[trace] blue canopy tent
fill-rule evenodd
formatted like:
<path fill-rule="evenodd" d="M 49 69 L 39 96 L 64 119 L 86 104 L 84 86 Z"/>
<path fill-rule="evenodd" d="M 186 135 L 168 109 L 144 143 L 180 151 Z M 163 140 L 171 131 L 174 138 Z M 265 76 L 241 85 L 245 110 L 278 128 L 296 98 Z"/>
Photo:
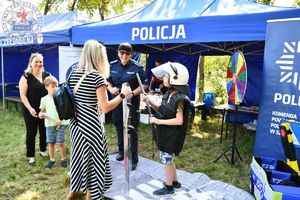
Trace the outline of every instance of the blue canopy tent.
<path fill-rule="evenodd" d="M 264 50 L 264 44 L 267 20 L 271 19 L 288 18 L 300 16 L 300 9 L 292 8 L 286 8 L 264 5 L 244 0 L 156 0 L 147 6 L 133 12 L 108 20 L 75 27 L 72 28 L 72 44 L 81 45 L 88 39 L 95 39 L 114 48 L 121 42 L 127 41 L 134 45 L 134 50 L 150 54 L 148 61 L 149 66 L 154 66 L 153 58 L 162 55 L 170 59 L 185 55 L 184 61 L 188 66 L 191 75 L 190 84 L 193 93 L 192 99 L 195 93 L 196 77 L 198 66 L 198 59 L 199 55 L 229 55 L 236 49 L 241 50 L 246 57 L 249 71 L 262 72 L 262 58 Z M 259 104 L 259 97 L 251 98 L 253 93 L 257 94 L 260 90 L 261 80 L 257 81 L 256 76 L 249 77 L 246 96 L 249 104 Z M 147 65 L 148 73 L 150 69 Z"/>
<path fill-rule="evenodd" d="M 0 32 L 1 57 L 2 69 L 1 73 L 2 79 L 2 95 L 4 98 L 4 82 L 18 82 L 21 75 L 26 67 L 31 53 L 36 52 L 41 52 L 44 56 L 44 63 L 46 70 L 51 72 L 54 76 L 58 77 L 58 45 L 70 45 L 71 41 L 71 32 L 70 30 L 73 26 L 82 24 L 87 22 L 86 20 L 80 19 L 76 12 L 69 12 L 64 14 L 56 14 L 43 16 L 43 27 L 41 32 L 43 39 L 41 43 L 38 43 L 36 38 L 34 41 L 30 41 L 26 44 L 18 44 L 14 43 L 2 32 Z M 3 107 L 5 102 L 3 97 Z"/>

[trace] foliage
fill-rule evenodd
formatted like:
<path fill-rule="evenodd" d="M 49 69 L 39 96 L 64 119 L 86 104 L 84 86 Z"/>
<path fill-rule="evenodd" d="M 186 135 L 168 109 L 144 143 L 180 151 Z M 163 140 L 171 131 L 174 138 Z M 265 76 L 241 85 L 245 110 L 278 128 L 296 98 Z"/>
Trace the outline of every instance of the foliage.
<path fill-rule="evenodd" d="M 29 195 L 40 196 L 40 199 L 47 200 L 56 200 L 65 199 L 66 195 L 69 190 L 69 182 L 68 171 L 56 166 L 51 170 L 45 170 L 44 168 L 47 163 L 47 158 L 37 156 L 37 167 L 32 167 L 27 164 L 27 160 L 25 156 L 25 130 L 24 121 L 21 114 L 14 111 L 4 111 L 0 102 L 0 135 L 1 139 L 0 152 L 0 167 L 1 171 L 0 182 L 0 199 L 11 199 L 20 198 Z M 230 146 L 231 140 L 223 140 L 223 144 L 219 142 L 220 133 L 220 115 L 209 116 L 208 120 L 201 120 L 197 112 L 194 123 L 190 126 L 182 153 L 175 160 L 177 167 L 191 173 L 198 172 L 204 173 L 212 179 L 219 180 L 234 185 L 247 191 L 249 186 L 249 171 L 253 148 L 254 140 L 254 135 L 248 135 L 243 127 L 238 125 L 237 145 L 244 161 L 239 164 L 242 170 L 240 173 L 237 167 L 228 164 L 225 158 L 220 159 L 217 163 L 211 162 L 219 156 L 222 151 Z M 141 124 L 139 130 L 139 152 L 141 156 L 152 159 L 152 155 L 151 126 Z M 117 136 L 114 127 L 110 122 L 105 125 L 110 152 L 116 152 Z M 70 149 L 69 138 L 67 133 L 67 154 L 69 159 Z M 154 160 L 159 161 L 159 154 L 156 150 Z M 35 147 L 38 153 L 38 140 Z M 232 132 L 232 126 L 230 126 L 230 132 Z M 58 160 L 58 152 L 57 150 L 56 155 Z M 231 134 L 227 137 L 231 138 Z"/>
<path fill-rule="evenodd" d="M 42 1 L 38 6 L 39 8 L 43 10 L 43 14 L 46 15 L 51 11 L 54 13 L 60 12 L 60 11 L 57 6 L 58 5 L 64 1 L 62 0 L 42 0 Z"/>
<path fill-rule="evenodd" d="M 257 0 L 257 2 L 262 3 L 262 4 L 273 5 L 274 1 L 275 0 Z"/>
<path fill-rule="evenodd" d="M 44 15 L 48 14 L 49 12 L 54 13 L 58 13 L 63 12 L 66 10 L 62 6 L 66 6 L 69 11 L 73 11 L 77 10 L 82 11 L 86 11 L 90 17 L 94 16 L 97 11 L 99 16 L 101 20 L 105 20 L 108 16 L 113 15 L 117 15 L 122 14 L 129 11 L 125 9 L 133 10 L 131 9 L 134 8 L 138 8 L 135 6 L 144 5 L 145 5 L 151 2 L 151 0 L 95 0 L 41 0 L 43 1 L 39 4 L 39 8 L 44 10 Z"/>
<path fill-rule="evenodd" d="M 228 56 L 206 56 L 204 60 L 204 66 L 205 78 L 204 83 L 205 87 L 204 91 L 207 92 L 214 92 L 216 95 L 217 99 L 217 103 L 222 104 L 227 102 L 227 97 L 226 80 L 227 68 L 229 61 L 230 57 Z"/>

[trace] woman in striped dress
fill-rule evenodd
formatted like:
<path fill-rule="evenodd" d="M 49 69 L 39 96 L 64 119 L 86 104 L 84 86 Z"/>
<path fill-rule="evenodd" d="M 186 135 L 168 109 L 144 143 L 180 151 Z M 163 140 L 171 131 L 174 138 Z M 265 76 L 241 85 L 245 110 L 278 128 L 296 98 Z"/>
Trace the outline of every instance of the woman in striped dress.
<path fill-rule="evenodd" d="M 105 46 L 94 40 L 88 40 L 84 46 L 81 55 L 78 68 L 74 70 L 69 80 L 69 84 L 72 89 L 85 73 L 86 77 L 82 81 L 74 97 L 77 115 L 76 118 L 72 119 L 70 125 L 71 151 L 71 187 L 67 199 L 72 199 L 81 194 L 89 192 L 92 199 L 103 199 L 103 193 L 112 185 L 112 179 L 107 152 L 108 150 L 104 128 L 99 117 L 99 111 L 105 113 L 110 111 L 122 102 L 123 98 L 131 94 L 131 90 L 128 86 L 122 88 L 120 95 L 109 101 L 108 100 L 106 88 L 106 81 L 105 77 L 109 74 L 109 66 Z"/>

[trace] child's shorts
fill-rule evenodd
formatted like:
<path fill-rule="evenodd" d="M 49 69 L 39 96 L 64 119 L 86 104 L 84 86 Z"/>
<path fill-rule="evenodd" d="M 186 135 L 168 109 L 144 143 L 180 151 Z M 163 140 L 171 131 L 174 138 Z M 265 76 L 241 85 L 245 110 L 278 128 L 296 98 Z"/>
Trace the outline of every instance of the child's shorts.
<path fill-rule="evenodd" d="M 173 163 L 174 155 L 173 153 L 173 155 L 162 151 L 160 151 L 160 156 L 162 165 L 163 164 L 169 164 Z"/>
<path fill-rule="evenodd" d="M 65 142 L 65 130 L 67 126 L 65 125 L 61 125 L 58 129 L 57 126 L 54 126 L 46 127 L 46 142 L 51 144 L 56 143 L 61 143 Z"/>

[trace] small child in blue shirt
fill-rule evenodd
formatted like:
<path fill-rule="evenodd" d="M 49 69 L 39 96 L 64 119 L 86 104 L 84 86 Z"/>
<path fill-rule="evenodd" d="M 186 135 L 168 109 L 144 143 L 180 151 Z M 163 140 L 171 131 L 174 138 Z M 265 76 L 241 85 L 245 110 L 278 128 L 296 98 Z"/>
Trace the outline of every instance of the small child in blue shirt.
<path fill-rule="evenodd" d="M 68 121 L 60 120 L 57 112 L 53 97 L 54 93 L 58 86 L 58 82 L 56 78 L 52 76 L 48 76 L 44 81 L 45 87 L 49 94 L 45 96 L 41 99 L 40 108 L 41 110 L 39 114 L 39 118 L 45 119 L 46 135 L 46 141 L 49 146 L 49 153 L 50 159 L 47 164 L 46 169 L 52 169 L 55 163 L 55 158 L 54 154 L 55 150 L 55 144 L 57 143 L 59 147 L 60 155 L 61 159 L 60 164 L 62 168 L 67 168 L 66 152 L 65 147 L 65 130 L 68 124 Z"/>

